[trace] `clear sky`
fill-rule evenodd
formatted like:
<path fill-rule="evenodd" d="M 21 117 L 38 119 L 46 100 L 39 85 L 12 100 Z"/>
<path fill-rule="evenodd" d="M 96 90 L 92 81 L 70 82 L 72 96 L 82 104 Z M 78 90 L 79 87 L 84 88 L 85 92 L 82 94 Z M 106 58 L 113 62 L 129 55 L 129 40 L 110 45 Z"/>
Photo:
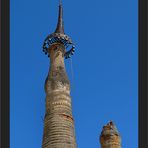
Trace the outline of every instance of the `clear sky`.
<path fill-rule="evenodd" d="M 65 33 L 69 35 L 76 45 L 76 51 L 72 59 L 72 75 L 71 68 L 71 60 L 65 60 L 67 72 L 71 83 L 71 90 L 73 113 L 75 123 L 76 139 L 78 148 L 100 148 L 99 138 L 102 126 L 110 120 L 114 121 L 122 137 L 122 148 L 138 148 L 138 72 L 138 9 L 138 0 L 63 0 Z M 49 68 L 49 58 L 43 54 L 42 49 L 43 42 L 46 37 L 55 30 L 58 12 L 58 0 L 10 0 L 11 4 L 11 14 L 10 55 L 10 64 L 11 68 L 10 79 L 11 77 L 10 86 L 10 111 L 11 116 L 10 121 L 10 143 L 11 148 L 41 148 L 43 129 L 43 121 L 45 106 L 45 99 L 44 84 Z"/>

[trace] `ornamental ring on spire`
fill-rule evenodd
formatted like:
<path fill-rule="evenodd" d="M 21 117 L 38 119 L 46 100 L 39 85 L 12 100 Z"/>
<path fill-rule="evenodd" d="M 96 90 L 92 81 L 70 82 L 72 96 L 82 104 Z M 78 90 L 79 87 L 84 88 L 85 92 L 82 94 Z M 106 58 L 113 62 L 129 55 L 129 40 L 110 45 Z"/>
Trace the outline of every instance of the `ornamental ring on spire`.
<path fill-rule="evenodd" d="M 58 43 L 62 43 L 65 47 L 66 51 L 64 55 L 66 59 L 71 57 L 71 55 L 73 55 L 75 51 L 75 47 L 73 43 L 72 42 L 71 38 L 68 36 L 64 34 L 58 33 L 53 33 L 49 35 L 45 40 L 43 46 L 43 52 L 45 52 L 46 56 L 48 52 L 47 50 L 53 45 L 51 44 Z M 49 55 L 48 56 L 49 58 Z"/>

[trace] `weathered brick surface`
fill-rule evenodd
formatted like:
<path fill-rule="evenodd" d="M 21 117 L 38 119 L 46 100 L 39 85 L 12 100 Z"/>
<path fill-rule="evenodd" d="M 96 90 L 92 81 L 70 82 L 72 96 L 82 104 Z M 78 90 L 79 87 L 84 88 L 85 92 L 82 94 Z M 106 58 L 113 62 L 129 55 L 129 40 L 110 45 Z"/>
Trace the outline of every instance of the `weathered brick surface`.
<path fill-rule="evenodd" d="M 109 122 L 108 124 L 103 127 L 100 138 L 101 148 L 121 148 L 121 139 L 118 131 L 116 127 L 113 123 L 114 122 Z"/>
<path fill-rule="evenodd" d="M 48 51 L 50 55 L 50 68 L 48 76 L 45 83 L 46 101 L 46 112 L 44 120 L 44 130 L 43 137 L 42 148 L 76 148 L 75 134 L 74 129 L 74 123 L 72 115 L 71 99 L 70 94 L 70 85 L 66 72 L 64 62 L 64 55 L 65 49 L 63 45 L 57 43 L 52 46 Z"/>

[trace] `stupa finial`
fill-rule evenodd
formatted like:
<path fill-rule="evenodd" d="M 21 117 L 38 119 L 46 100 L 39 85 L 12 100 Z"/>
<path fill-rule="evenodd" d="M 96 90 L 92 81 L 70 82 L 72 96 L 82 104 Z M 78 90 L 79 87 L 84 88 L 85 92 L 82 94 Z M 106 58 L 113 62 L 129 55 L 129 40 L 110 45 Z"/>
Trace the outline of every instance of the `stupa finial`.
<path fill-rule="evenodd" d="M 64 29 L 63 16 L 63 11 L 62 2 L 63 1 L 59 0 L 59 14 L 58 18 L 57 29 L 56 27 L 55 33 L 59 33 L 64 34 Z"/>
<path fill-rule="evenodd" d="M 62 0 L 59 0 L 59 5 L 62 5 Z"/>

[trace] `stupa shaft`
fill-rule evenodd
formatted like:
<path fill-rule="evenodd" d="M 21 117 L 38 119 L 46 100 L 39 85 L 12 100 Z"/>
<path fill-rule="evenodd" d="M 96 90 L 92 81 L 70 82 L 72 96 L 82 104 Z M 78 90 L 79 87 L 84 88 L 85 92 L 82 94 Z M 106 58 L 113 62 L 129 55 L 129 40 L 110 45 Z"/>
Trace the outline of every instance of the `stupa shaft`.
<path fill-rule="evenodd" d="M 65 48 L 62 44 L 58 43 L 56 43 L 52 45 L 48 51 L 50 56 L 50 68 L 48 76 L 45 83 L 46 99 L 46 112 L 44 122 L 44 131 L 42 148 L 76 148 L 75 136 L 74 127 L 74 123 L 72 115 L 71 101 L 70 92 L 70 86 L 68 78 L 66 72 L 64 62 L 64 54 Z"/>

